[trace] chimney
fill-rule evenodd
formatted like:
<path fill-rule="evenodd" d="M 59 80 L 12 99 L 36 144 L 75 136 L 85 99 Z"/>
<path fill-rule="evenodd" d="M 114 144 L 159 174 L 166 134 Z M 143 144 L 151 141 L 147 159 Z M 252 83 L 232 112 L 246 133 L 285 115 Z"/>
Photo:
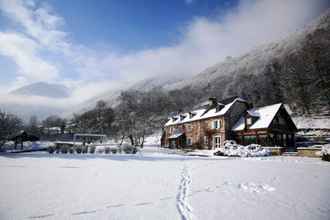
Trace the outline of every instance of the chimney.
<path fill-rule="evenodd" d="M 209 107 L 212 108 L 216 107 L 218 103 L 217 102 L 217 98 L 215 97 L 210 97 L 209 100 Z"/>

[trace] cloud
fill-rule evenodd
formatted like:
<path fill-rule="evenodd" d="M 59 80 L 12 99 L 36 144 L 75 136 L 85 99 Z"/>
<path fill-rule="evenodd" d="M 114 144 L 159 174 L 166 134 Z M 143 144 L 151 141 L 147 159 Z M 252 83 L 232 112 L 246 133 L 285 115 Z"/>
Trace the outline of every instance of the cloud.
<path fill-rule="evenodd" d="M 110 78 L 115 76 L 116 79 L 130 79 L 130 81 L 136 81 L 142 78 L 155 76 L 174 75 L 180 74 L 185 75 L 193 75 L 198 73 L 210 66 L 223 60 L 228 56 L 239 56 L 260 45 L 281 39 L 301 28 L 314 17 L 319 14 L 325 1 L 321 0 L 312 1 L 306 0 L 292 0 L 288 1 L 268 0 L 261 1 L 243 0 L 237 7 L 230 10 L 224 16 L 214 19 L 203 17 L 197 17 L 186 26 L 182 31 L 181 38 L 170 46 L 166 47 L 152 48 L 127 54 L 121 55 L 112 52 L 103 54 L 100 56 L 96 55 L 87 59 L 83 58 L 80 66 L 82 72 L 89 72 L 94 71 L 98 77 Z"/>
<path fill-rule="evenodd" d="M 153 48 L 122 54 L 112 50 L 91 48 L 87 45 L 82 45 L 75 43 L 68 38 L 70 34 L 64 31 L 65 21 L 62 17 L 54 12 L 50 5 L 43 3 L 37 4 L 32 0 L 27 1 L 13 0 L 0 0 L 0 10 L 13 22 L 23 29 L 9 32 L 0 32 L 0 54 L 9 57 L 16 63 L 18 70 L 15 82 L 16 86 L 38 80 L 53 81 L 67 85 L 73 89 L 73 95 L 69 99 L 53 102 L 47 99 L 39 99 L 33 98 L 34 102 L 44 104 L 48 103 L 69 108 L 100 93 L 110 89 L 124 88 L 142 79 L 152 77 L 178 75 L 191 76 L 200 72 L 210 66 L 223 60 L 228 56 L 239 56 L 260 45 L 281 39 L 301 28 L 309 21 L 320 13 L 326 4 L 326 0 L 282 0 L 241 0 L 238 5 L 215 18 L 201 17 L 196 17 L 187 25 L 181 29 L 181 34 L 170 46 Z M 71 69 L 76 72 L 77 78 L 73 79 L 62 74 L 61 69 Z M 43 56 L 45 52 L 56 55 L 50 60 Z M 194 1 L 186 1 L 187 5 Z"/>
<path fill-rule="evenodd" d="M 195 1 L 193 0 L 185 0 L 185 3 L 188 5 L 193 3 Z"/>
<path fill-rule="evenodd" d="M 38 56 L 39 45 L 32 40 L 22 35 L 16 33 L 4 32 L 0 32 L 0 54 L 7 57 L 11 58 L 16 64 L 18 68 L 18 75 L 19 75 L 16 79 L 20 82 L 25 79 L 38 80 L 45 80 L 45 81 L 54 79 L 58 76 L 58 72 L 55 66 L 45 61 Z"/>
<path fill-rule="evenodd" d="M 56 15 L 48 4 L 44 3 L 41 6 L 37 7 L 35 2 L 31 0 L 30 1 L 16 0 L 0 0 L 0 7 L 3 13 L 19 25 L 20 25 L 25 29 L 25 33 L 44 46 L 51 49 L 62 49 L 68 47 L 68 44 L 66 40 L 67 35 L 66 32 L 60 30 L 59 28 L 65 23 L 62 17 Z"/>

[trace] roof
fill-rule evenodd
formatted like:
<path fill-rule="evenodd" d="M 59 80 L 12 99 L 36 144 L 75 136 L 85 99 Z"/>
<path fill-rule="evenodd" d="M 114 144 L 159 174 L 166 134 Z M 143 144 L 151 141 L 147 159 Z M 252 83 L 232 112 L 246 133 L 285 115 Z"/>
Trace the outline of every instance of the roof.
<path fill-rule="evenodd" d="M 215 107 L 211 109 L 204 108 L 192 111 L 190 113 L 193 113 L 194 116 L 192 117 L 191 118 L 189 112 L 187 113 L 182 113 L 173 117 L 176 119 L 170 118 L 169 120 L 165 125 L 165 126 L 181 124 L 200 120 L 218 116 L 222 116 L 222 115 L 226 114 L 233 104 L 238 101 L 242 102 L 246 102 L 246 101 L 240 98 L 236 98 L 231 102 L 225 105 L 220 111 L 216 111 L 216 109 Z M 180 115 L 185 117 L 184 118 L 180 117 Z"/>
<path fill-rule="evenodd" d="M 174 139 L 178 138 L 184 134 L 185 133 L 179 132 L 174 134 L 173 134 L 168 138 L 170 139 Z"/>
<path fill-rule="evenodd" d="M 10 138 L 11 141 L 19 141 L 26 142 L 28 141 L 33 142 L 41 140 L 38 138 L 40 137 L 38 137 L 34 135 L 30 135 L 26 132 L 25 131 L 21 131 L 20 133 Z"/>
<path fill-rule="evenodd" d="M 278 104 L 271 105 L 258 108 L 249 109 L 247 112 L 252 116 L 256 117 L 258 119 L 248 128 L 251 129 L 259 129 L 268 128 L 274 118 L 282 105 L 282 103 L 278 103 Z M 235 131 L 240 131 L 245 129 L 245 118 L 243 115 L 233 127 L 232 130 Z"/>

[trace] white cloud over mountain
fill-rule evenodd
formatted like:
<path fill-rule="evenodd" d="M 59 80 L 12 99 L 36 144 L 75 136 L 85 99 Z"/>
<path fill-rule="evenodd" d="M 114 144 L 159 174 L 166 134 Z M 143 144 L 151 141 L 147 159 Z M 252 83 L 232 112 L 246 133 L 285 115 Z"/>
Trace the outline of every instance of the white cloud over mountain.
<path fill-rule="evenodd" d="M 278 40 L 286 36 L 300 28 L 321 12 L 327 0 L 241 0 L 237 7 L 216 18 L 196 17 L 187 26 L 182 28 L 180 36 L 172 42 L 171 46 L 152 48 L 123 54 L 107 49 L 102 50 L 79 44 L 69 38 L 70 33 L 64 31 L 65 21 L 58 12 L 54 11 L 51 6 L 44 2 L 16 0 L 0 0 L 0 12 L 12 22 L 5 28 L 0 28 L 0 55 L 10 59 L 15 63 L 17 70 L 6 88 L 1 88 L 8 90 L 26 84 L 38 81 L 45 81 L 62 83 L 72 88 L 73 92 L 71 97 L 63 100 L 56 100 L 55 104 L 65 107 L 70 107 L 67 103 L 77 104 L 111 88 L 115 89 L 125 85 L 131 84 L 147 77 L 179 74 L 186 75 L 197 74 L 205 68 L 222 60 L 229 56 L 238 56 L 259 45 Z M 39 99 L 34 97 L 31 102 L 46 104 L 55 100 Z M 71 68 L 78 75 L 74 79 L 63 70 Z M 20 98 L 10 99 L 20 102 Z"/>

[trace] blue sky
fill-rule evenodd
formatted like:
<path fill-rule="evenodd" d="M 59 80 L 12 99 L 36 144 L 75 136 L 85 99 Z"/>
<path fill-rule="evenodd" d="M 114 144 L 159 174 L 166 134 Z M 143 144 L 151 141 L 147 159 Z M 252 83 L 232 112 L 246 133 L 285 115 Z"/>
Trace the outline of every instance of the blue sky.
<path fill-rule="evenodd" d="M 195 0 L 188 1 L 182 0 L 170 0 L 164 1 L 146 0 L 142 1 L 126 0 L 100 0 L 96 1 L 90 0 L 85 0 L 82 5 L 80 0 L 75 0 L 63 1 L 53 0 L 49 2 L 56 10 L 61 12 L 61 16 L 66 20 L 66 27 L 71 33 L 73 39 L 83 44 L 99 46 L 111 42 L 111 46 L 124 52 L 162 46 L 170 45 L 177 40 L 186 24 L 196 17 L 220 17 L 220 11 L 225 11 L 237 5 L 237 0 L 211 0 L 207 1 Z"/>
<path fill-rule="evenodd" d="M 143 79 L 154 77 L 169 77 L 173 75 L 193 76 L 208 67 L 224 60 L 229 56 L 237 57 L 261 45 L 280 40 L 301 29 L 329 7 L 329 2 L 324 0 L 206 0 L 53 0 L 0 0 L 0 101 L 23 100 L 9 96 L 8 92 L 21 86 L 40 81 L 63 84 L 72 89 L 72 97 L 61 102 L 52 100 L 43 100 L 44 104 L 50 104 L 68 106 L 68 103 L 77 104 L 98 94 L 111 90 L 123 89 Z"/>

